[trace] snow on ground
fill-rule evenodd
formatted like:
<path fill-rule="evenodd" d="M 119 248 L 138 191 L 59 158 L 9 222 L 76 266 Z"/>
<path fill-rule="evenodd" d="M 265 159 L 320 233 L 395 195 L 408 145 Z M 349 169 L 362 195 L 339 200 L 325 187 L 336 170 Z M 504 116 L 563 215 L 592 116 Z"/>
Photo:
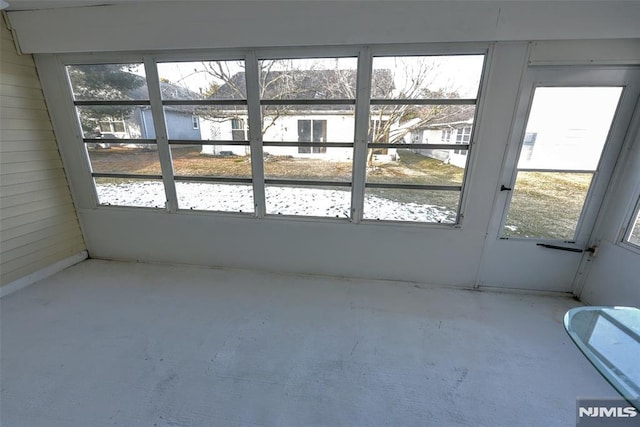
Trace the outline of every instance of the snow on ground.
<path fill-rule="evenodd" d="M 348 217 L 351 203 L 350 188 L 328 188 L 280 187 L 267 185 L 265 189 L 267 214 L 296 215 L 330 217 Z M 179 208 L 184 209 L 235 212 L 253 212 L 253 193 L 251 185 L 189 182 L 176 182 Z M 411 202 L 399 202 L 368 194 L 365 198 L 365 219 L 454 223 L 456 218 L 456 212 L 445 207 Z M 100 203 L 121 206 L 154 207 L 161 208 L 165 206 L 164 188 L 162 182 L 129 182 L 118 183 L 98 183 L 96 187 Z"/>

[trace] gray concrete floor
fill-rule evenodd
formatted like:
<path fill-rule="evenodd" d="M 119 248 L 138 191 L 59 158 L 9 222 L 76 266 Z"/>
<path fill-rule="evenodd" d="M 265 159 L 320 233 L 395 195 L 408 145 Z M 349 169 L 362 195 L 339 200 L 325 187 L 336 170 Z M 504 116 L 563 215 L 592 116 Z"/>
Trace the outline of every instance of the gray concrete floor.
<path fill-rule="evenodd" d="M 458 290 L 401 283 L 273 274 L 238 270 L 220 270 L 91 260 L 80 264 L 1 300 L 1 426 L 295 426 L 458 425 L 481 426 L 575 426 L 576 397 L 617 397 L 614 391 L 582 356 L 564 332 L 561 321 L 565 310 L 579 304 L 570 298 Z"/>

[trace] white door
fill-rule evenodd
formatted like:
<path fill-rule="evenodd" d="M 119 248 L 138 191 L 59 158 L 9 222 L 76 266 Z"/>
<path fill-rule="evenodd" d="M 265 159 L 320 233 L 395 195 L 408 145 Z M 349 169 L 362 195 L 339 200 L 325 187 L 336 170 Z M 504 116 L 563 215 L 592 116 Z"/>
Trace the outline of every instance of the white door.
<path fill-rule="evenodd" d="M 478 285 L 569 292 L 582 258 L 589 255 L 590 236 L 623 141 L 638 94 L 639 75 L 637 70 L 620 68 L 544 67 L 529 69 L 524 77 L 500 183 L 496 193 L 496 202 L 484 249 L 478 280 Z"/>

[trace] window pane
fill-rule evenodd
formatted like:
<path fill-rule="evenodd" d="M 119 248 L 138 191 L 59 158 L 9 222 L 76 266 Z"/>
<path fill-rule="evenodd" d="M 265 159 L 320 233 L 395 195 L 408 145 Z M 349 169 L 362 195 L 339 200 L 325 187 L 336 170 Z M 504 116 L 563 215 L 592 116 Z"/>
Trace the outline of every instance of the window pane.
<path fill-rule="evenodd" d="M 628 242 L 633 244 L 636 245 L 640 246 L 640 211 L 636 216 L 635 222 L 634 222 L 632 231 L 631 232 L 628 238 Z"/>
<path fill-rule="evenodd" d="M 169 100 L 193 100 L 208 99 L 217 100 L 246 99 L 246 82 L 244 61 L 196 61 L 194 62 L 182 62 L 158 63 L 157 67 L 160 80 L 162 98 Z"/>
<path fill-rule="evenodd" d="M 265 153 L 264 160 L 265 177 L 273 179 L 285 179 L 331 181 L 350 182 L 352 177 L 352 162 L 353 148 L 333 147 L 307 147 L 303 146 L 293 147 L 275 147 L 269 146 L 264 148 Z M 320 152 L 323 149 L 327 151 Z M 300 150 L 309 150 L 303 152 Z"/>
<path fill-rule="evenodd" d="M 253 212 L 253 190 L 251 184 L 235 184 L 204 182 L 185 182 L 177 181 L 176 187 L 179 209 L 186 209 L 231 212 Z"/>
<path fill-rule="evenodd" d="M 371 105 L 369 131 L 369 141 L 373 143 L 398 143 L 469 144 L 475 112 L 475 105 Z"/>
<path fill-rule="evenodd" d="M 477 98 L 484 60 L 484 55 L 459 55 L 457 56 L 413 56 L 373 57 L 373 63 L 371 97 L 387 99 L 426 99 Z"/>
<path fill-rule="evenodd" d="M 171 145 L 171 151 L 173 163 L 174 175 L 179 176 L 226 177 L 243 178 L 251 178 L 251 171 L 250 150 L 250 146 L 221 146 L 199 145 Z"/>
<path fill-rule="evenodd" d="M 519 161 L 518 168 L 568 170 L 596 170 L 618 103 L 622 91 L 621 87 L 537 87 L 535 92 L 528 120 Z"/>
<path fill-rule="evenodd" d="M 76 107 L 83 135 L 83 138 L 99 138 L 140 139 L 155 139 L 155 135 L 154 124 L 150 107 L 145 105 L 131 106 L 80 106 Z"/>
<path fill-rule="evenodd" d="M 119 173 L 149 175 L 162 175 L 156 144 L 108 144 L 105 148 L 105 144 L 86 144 L 92 169 L 96 173 Z"/>
<path fill-rule="evenodd" d="M 149 100 L 144 68 L 143 64 L 99 64 L 97 65 L 78 65 L 66 66 L 75 100 Z"/>
<path fill-rule="evenodd" d="M 164 208 L 166 199 L 162 181 L 149 179 L 147 180 L 123 178 L 95 178 L 96 189 L 100 205 L 129 206 L 159 208 Z"/>
<path fill-rule="evenodd" d="M 182 140 L 248 140 L 247 113 L 246 107 L 242 106 L 172 106 L 164 106 L 165 119 L 169 139 Z M 194 117 L 196 116 L 198 125 L 194 127 Z"/>
<path fill-rule="evenodd" d="M 379 220 L 425 222 L 433 223 L 456 224 L 457 214 L 460 197 L 460 192 L 453 191 L 410 190 L 396 188 L 392 189 L 366 188 L 363 215 L 364 219 Z"/>
<path fill-rule="evenodd" d="M 267 185 L 265 189 L 266 199 L 266 210 L 268 214 L 293 215 L 328 217 L 349 218 L 351 198 L 350 188 L 346 187 L 332 187 L 328 186 L 316 187 L 302 187 L 278 185 Z"/>
<path fill-rule="evenodd" d="M 309 59 L 293 59 L 263 60 L 259 61 L 260 71 L 260 91 L 261 99 L 355 99 L 357 58 L 311 58 Z"/>
<path fill-rule="evenodd" d="M 284 106 L 263 106 L 263 140 L 271 142 L 353 142 L 355 117 L 353 105 L 314 105 Z"/>
<path fill-rule="evenodd" d="M 467 150 L 458 150 L 400 149 L 390 148 L 388 149 L 372 149 L 369 153 L 370 158 L 367 170 L 367 182 L 376 183 L 401 184 L 439 185 L 462 186 Z"/>
<path fill-rule="evenodd" d="M 574 239 L 576 228 L 593 175 L 588 173 L 519 172 L 516 181 L 506 222 L 503 231 L 503 236 L 510 237 L 544 238 L 566 240 L 570 241 Z"/>

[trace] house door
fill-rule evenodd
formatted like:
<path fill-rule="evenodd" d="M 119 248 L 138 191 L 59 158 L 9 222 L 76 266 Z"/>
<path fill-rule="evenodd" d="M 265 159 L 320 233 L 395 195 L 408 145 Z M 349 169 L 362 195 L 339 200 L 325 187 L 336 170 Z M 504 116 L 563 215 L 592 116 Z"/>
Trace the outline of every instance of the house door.
<path fill-rule="evenodd" d="M 637 85 L 629 83 L 640 81 L 638 71 L 619 68 L 598 68 L 564 67 L 560 68 L 531 68 L 524 77 L 507 153 L 478 277 L 478 285 L 557 291 L 570 291 L 582 258 L 589 255 L 591 234 L 625 136 L 638 92 Z"/>
<path fill-rule="evenodd" d="M 326 147 L 318 146 L 304 146 L 304 143 L 323 143 L 327 142 L 327 120 L 298 120 L 298 142 L 303 143 L 299 146 L 298 151 L 300 153 L 326 153 Z"/>

